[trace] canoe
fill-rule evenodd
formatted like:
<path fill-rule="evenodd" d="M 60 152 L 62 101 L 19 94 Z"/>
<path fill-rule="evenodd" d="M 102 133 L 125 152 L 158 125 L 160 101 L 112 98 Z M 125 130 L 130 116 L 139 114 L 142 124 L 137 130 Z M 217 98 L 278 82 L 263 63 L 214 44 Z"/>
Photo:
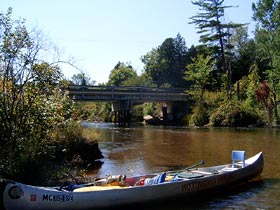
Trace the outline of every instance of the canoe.
<path fill-rule="evenodd" d="M 222 189 L 226 186 L 243 183 L 248 181 L 262 174 L 264 163 L 262 151 L 246 160 L 245 155 L 245 151 L 232 151 L 232 163 L 217 166 L 207 167 L 197 166 L 204 163 L 202 162 L 192 167 L 176 171 L 170 171 L 140 176 L 128 177 L 121 175 L 110 176 L 94 180 L 94 182 L 77 185 L 73 184 L 65 186 L 49 187 L 27 185 L 19 182 L 4 179 L 0 180 L 0 209 L 9 210 L 76 210 L 106 208 L 115 207 L 121 205 L 128 205 L 137 203 L 168 199 L 174 197 L 182 196 L 185 198 L 201 193 L 218 189 Z"/>

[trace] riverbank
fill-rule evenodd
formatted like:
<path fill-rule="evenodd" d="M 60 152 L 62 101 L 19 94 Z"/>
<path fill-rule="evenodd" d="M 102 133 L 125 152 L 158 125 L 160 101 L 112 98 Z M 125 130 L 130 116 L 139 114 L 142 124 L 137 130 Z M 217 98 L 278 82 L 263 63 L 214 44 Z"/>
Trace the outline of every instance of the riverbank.
<path fill-rule="evenodd" d="M 103 163 L 100 159 L 104 158 L 99 147 L 98 141 L 91 142 L 89 143 L 85 141 L 83 142 L 73 142 L 69 145 L 63 144 L 55 146 L 61 148 L 55 151 L 52 155 L 48 155 L 42 156 L 39 160 L 30 162 L 25 164 L 22 169 L 18 169 L 22 171 L 22 173 L 13 177 L 8 177 L 10 178 L 27 184 L 38 185 L 44 185 L 48 186 L 53 185 L 60 185 L 67 181 L 74 182 L 82 182 L 85 174 L 88 170 L 99 169 Z"/>

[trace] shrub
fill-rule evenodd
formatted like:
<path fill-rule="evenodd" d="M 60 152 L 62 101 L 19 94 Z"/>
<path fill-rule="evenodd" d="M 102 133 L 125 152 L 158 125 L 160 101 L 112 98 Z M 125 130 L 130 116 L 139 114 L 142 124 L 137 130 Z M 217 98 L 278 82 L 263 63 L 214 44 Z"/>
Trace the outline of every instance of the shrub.
<path fill-rule="evenodd" d="M 206 110 L 205 108 L 201 107 L 197 107 L 193 110 L 194 112 L 191 117 L 189 124 L 191 125 L 198 126 L 203 126 L 209 123 L 209 115 Z"/>
<path fill-rule="evenodd" d="M 241 102 L 237 101 L 232 101 L 221 105 L 218 109 L 211 114 L 210 119 L 210 125 L 215 126 L 239 127 L 245 127 L 251 125 L 255 125 L 259 123 L 259 117 L 255 111 L 248 107 L 245 107 Z"/>
<path fill-rule="evenodd" d="M 207 124 L 208 124 L 209 120 L 207 115 L 206 114 L 201 112 L 202 113 L 194 113 L 191 118 L 191 122 L 193 122 L 189 124 L 194 124 L 196 126 L 203 126 Z"/>

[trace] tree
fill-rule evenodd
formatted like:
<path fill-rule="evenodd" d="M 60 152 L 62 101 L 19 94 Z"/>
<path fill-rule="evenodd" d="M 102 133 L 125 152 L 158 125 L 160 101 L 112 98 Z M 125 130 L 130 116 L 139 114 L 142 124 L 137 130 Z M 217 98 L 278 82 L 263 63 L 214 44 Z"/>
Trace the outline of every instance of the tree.
<path fill-rule="evenodd" d="M 177 87 L 186 87 L 186 83 L 183 78 L 184 76 L 185 68 L 187 59 L 186 54 L 187 56 L 187 49 L 184 38 L 179 34 L 177 34 L 176 38 L 168 38 L 158 47 L 153 50 L 142 57 L 142 61 L 145 65 L 144 69 L 147 74 L 152 78 L 153 82 L 157 84 L 158 87 L 166 86 Z"/>
<path fill-rule="evenodd" d="M 208 85 L 210 74 L 214 67 L 213 62 L 210 56 L 206 56 L 206 57 L 201 54 L 196 57 L 197 58 L 192 58 L 192 63 L 187 65 L 187 69 L 185 72 L 185 77 L 184 77 L 186 80 L 191 82 L 191 87 L 189 91 L 188 91 L 194 98 L 196 103 L 194 108 L 193 109 L 193 113 L 191 117 L 190 122 L 197 126 L 201 126 L 207 124 L 209 120 L 209 115 L 207 111 L 207 107 L 204 99 L 204 95 L 206 88 L 207 83 Z"/>
<path fill-rule="evenodd" d="M 136 77 L 133 77 L 123 82 L 123 85 L 126 86 L 131 86 L 152 87 L 156 87 L 156 83 L 155 85 L 150 77 L 145 72 L 140 75 Z"/>
<path fill-rule="evenodd" d="M 216 55 L 217 61 L 217 67 L 219 76 L 224 73 L 227 73 L 227 78 L 228 88 L 229 92 L 231 88 L 231 73 L 229 64 L 226 61 L 226 48 L 231 48 L 228 41 L 230 36 L 230 29 L 238 28 L 242 26 L 242 24 L 229 23 L 225 23 L 221 20 L 224 16 L 225 9 L 232 7 L 233 6 L 223 6 L 224 0 L 198 0 L 191 2 L 195 5 L 199 6 L 202 11 L 196 15 L 191 17 L 191 23 L 195 24 L 199 30 L 198 33 L 202 35 L 200 35 L 200 40 L 203 44 L 208 45 L 212 50 L 212 54 Z"/>
<path fill-rule="evenodd" d="M 214 66 L 213 61 L 210 56 L 203 57 L 205 56 L 201 55 L 198 55 L 198 57 L 191 60 L 194 62 L 186 66 L 187 70 L 185 72 L 185 80 L 192 82 L 191 89 L 191 91 L 195 93 L 198 92 L 195 97 L 198 104 L 202 104 L 203 102 L 203 96 L 206 89 L 206 87 L 209 81 L 209 77 L 212 70 L 213 72 Z"/>
<path fill-rule="evenodd" d="M 109 77 L 108 85 L 116 86 L 120 86 L 124 85 L 124 82 L 133 78 L 135 78 L 137 77 L 137 73 L 136 72 L 132 67 L 131 65 L 127 65 L 123 63 L 119 62 L 118 63 L 111 72 L 109 76 Z"/>
<path fill-rule="evenodd" d="M 78 74 L 74 74 L 71 79 L 71 83 L 73 83 L 75 85 L 93 85 L 97 82 L 95 81 L 91 81 L 91 78 L 84 73 L 80 73 Z"/>
<path fill-rule="evenodd" d="M 231 44 L 233 47 L 231 50 L 231 65 L 232 77 L 231 75 L 232 80 L 232 84 L 236 84 L 237 96 L 239 100 L 241 99 L 240 94 L 240 82 L 243 77 L 249 75 L 251 67 L 255 64 L 256 60 L 256 44 L 254 40 L 253 39 L 249 39 L 248 32 L 248 27 L 242 27 L 231 30 L 232 35 L 229 40 Z"/>
<path fill-rule="evenodd" d="M 63 84 L 59 84 L 62 78 L 62 74 L 56 63 L 49 63 L 40 59 L 42 54 L 44 44 L 38 35 L 28 31 L 25 26 L 22 20 L 13 21 L 11 17 L 12 9 L 10 8 L 6 14 L 0 14 L 0 149 L 1 151 L 0 156 L 1 160 L 0 169 L 0 173 L 12 175 L 18 173 L 20 163 L 36 160 L 39 156 L 47 153 L 47 143 L 51 138 L 52 132 L 67 121 L 71 117 L 72 103 L 70 99 L 62 92 L 60 88 Z"/>
<path fill-rule="evenodd" d="M 161 66 L 165 64 L 164 63 L 165 61 L 160 59 L 159 56 L 159 52 L 158 48 L 154 48 L 140 59 L 142 60 L 142 61 L 145 65 L 144 70 L 145 68 L 145 74 L 146 72 L 148 76 L 152 78 L 152 80 L 157 86 L 161 86 L 164 82 L 161 75 L 162 75 L 162 70 Z"/>
<path fill-rule="evenodd" d="M 248 33 L 248 27 L 241 27 L 233 30 L 231 31 L 232 35 L 230 38 L 230 42 L 233 47 L 231 51 L 232 53 L 232 58 L 231 62 L 232 70 L 232 82 L 234 83 L 239 80 L 244 76 L 246 76 L 249 74 L 250 68 L 255 62 L 256 60 L 256 45 L 254 40 L 249 38 Z"/>
<path fill-rule="evenodd" d="M 279 101 L 280 87 L 280 61 L 279 63 L 280 53 L 279 49 L 280 47 L 280 2 L 277 0 L 261 0 L 256 3 L 253 3 L 252 7 L 254 13 L 253 17 L 255 21 L 257 21 L 256 35 L 257 51 L 257 57 L 258 59 L 267 63 L 266 70 L 265 74 L 266 74 L 268 85 L 271 85 L 271 90 L 273 97 L 274 108 L 274 112 L 277 123 L 280 123 L 280 121 L 277 109 L 277 105 Z"/>

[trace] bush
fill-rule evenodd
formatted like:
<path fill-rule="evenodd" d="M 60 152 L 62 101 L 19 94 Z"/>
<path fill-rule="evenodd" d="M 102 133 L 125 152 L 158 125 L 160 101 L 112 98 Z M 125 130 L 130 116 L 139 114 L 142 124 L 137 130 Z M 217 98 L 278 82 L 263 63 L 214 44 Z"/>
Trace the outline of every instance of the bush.
<path fill-rule="evenodd" d="M 239 127 L 246 127 L 250 125 L 255 125 L 259 123 L 259 117 L 255 111 L 248 107 L 245 107 L 241 102 L 237 101 L 233 101 L 221 105 L 218 109 L 211 114 L 210 119 L 210 125 L 214 126 Z"/>
<path fill-rule="evenodd" d="M 196 107 L 194 110 L 194 112 L 191 117 L 189 125 L 190 123 L 190 125 L 199 126 L 203 126 L 209 123 L 209 115 L 205 109 L 201 107 Z"/>
<path fill-rule="evenodd" d="M 60 170 L 63 171 L 65 166 L 74 174 L 78 172 L 71 170 L 77 168 L 86 168 L 94 165 L 96 160 L 103 158 L 102 153 L 98 147 L 97 134 L 90 129 L 82 128 L 79 123 L 72 121 L 68 121 L 68 123 L 58 127 L 49 137 L 49 141 L 44 143 L 44 152 L 37 154 L 36 159 L 32 158 L 29 153 L 21 153 L 16 164 L 8 170 L 5 170 L 5 166 L 10 162 L 0 164 L 0 171 L 1 177 L 15 180 L 31 184 L 35 183 L 39 180 L 46 182 L 54 174 L 58 175 Z M 56 177 L 58 180 L 64 177 Z"/>
<path fill-rule="evenodd" d="M 77 155 L 80 155 L 84 161 L 92 161 L 103 157 L 100 150 L 95 146 L 98 146 L 98 140 L 97 142 L 98 135 L 91 130 L 86 128 L 82 128 L 79 123 L 72 121 L 71 120 L 68 124 L 62 127 L 58 128 L 52 137 L 52 142 L 49 142 L 53 149 L 53 156 L 57 160 L 62 160 L 66 158 L 71 161 L 72 158 Z"/>

